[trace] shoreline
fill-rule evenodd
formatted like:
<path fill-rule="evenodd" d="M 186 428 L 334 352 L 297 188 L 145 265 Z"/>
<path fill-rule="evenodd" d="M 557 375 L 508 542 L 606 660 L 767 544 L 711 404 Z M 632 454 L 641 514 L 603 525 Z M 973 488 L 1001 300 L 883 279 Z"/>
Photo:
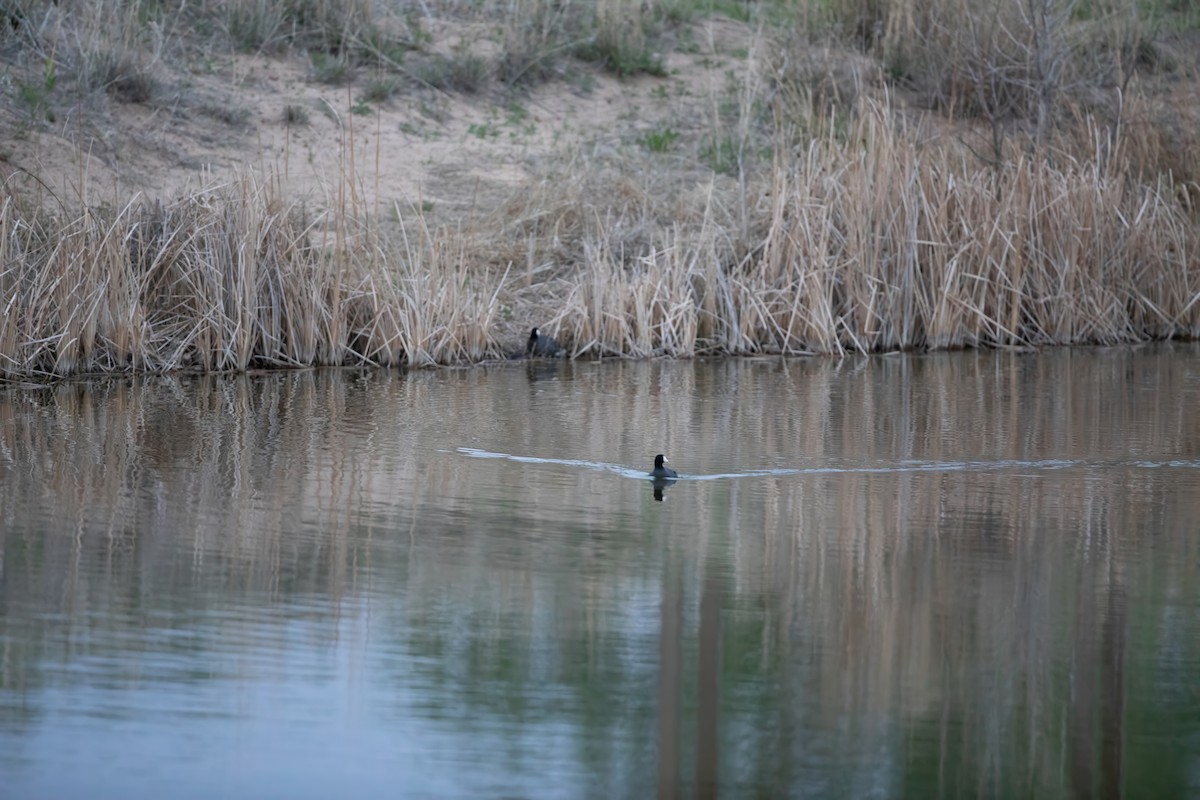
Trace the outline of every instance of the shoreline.
<path fill-rule="evenodd" d="M 363 373 L 394 372 L 401 374 L 443 372 L 502 367 L 551 367 L 562 364 L 641 363 L 656 361 L 686 362 L 735 360 L 739 361 L 780 362 L 815 359 L 878 358 L 972 352 L 981 353 L 1010 353 L 1029 355 L 1066 349 L 1076 350 L 1138 348 L 1157 345 L 1185 345 L 1200 342 L 1200 336 L 1178 336 L 1167 338 L 1149 338 L 1116 342 L 1084 342 L 944 348 L 835 353 L 722 353 L 708 352 L 691 356 L 656 355 L 640 357 L 612 355 L 595 357 L 588 356 L 528 357 L 523 355 L 411 367 L 401 364 L 386 365 L 359 363 L 262 366 L 252 366 L 242 369 L 213 370 L 205 371 L 187 367 L 161 371 L 137 370 L 86 372 L 67 374 L 0 374 L 0 388 L 39 389 L 66 384 L 109 380 L 170 377 L 198 378 L 213 377 L 244 377 L 259 378 L 282 374 L 331 370 Z"/>

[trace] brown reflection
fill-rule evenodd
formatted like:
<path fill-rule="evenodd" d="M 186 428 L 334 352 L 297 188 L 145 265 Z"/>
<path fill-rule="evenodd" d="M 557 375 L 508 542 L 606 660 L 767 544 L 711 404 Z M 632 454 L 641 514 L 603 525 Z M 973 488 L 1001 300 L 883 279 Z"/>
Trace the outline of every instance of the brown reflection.
<path fill-rule="evenodd" d="M 1104 684 L 1102 696 L 1102 708 L 1100 761 L 1101 797 L 1112 798 L 1124 796 L 1124 730 L 1126 707 L 1126 650 L 1127 646 L 1126 595 L 1123 587 L 1113 582 L 1107 593 L 1107 611 L 1103 628 L 1100 658 L 1104 675 Z"/>
<path fill-rule="evenodd" d="M 682 619 L 681 590 L 678 569 L 670 566 L 664 581 L 663 599 L 660 609 L 660 640 L 658 697 L 657 798 L 674 798 L 680 795 L 681 744 L 683 729 L 681 697 L 682 688 L 688 680 L 683 668 L 684 628 Z M 696 711 L 694 797 L 711 800 L 718 796 L 720 749 L 719 724 L 721 653 L 721 630 L 720 617 L 722 597 L 721 579 L 710 574 L 704 581 L 700 599 L 696 667 Z"/>
<path fill-rule="evenodd" d="M 719 750 L 718 724 L 719 720 L 720 636 L 721 583 L 717 577 L 709 575 L 704 581 L 700 604 L 697 693 L 696 797 L 702 800 L 717 798 Z"/>
<path fill-rule="evenodd" d="M 1126 691 L 1126 592 L 1119 582 L 1112 580 L 1102 588 L 1099 597 L 1083 596 L 1079 597 L 1079 612 L 1075 621 L 1070 708 L 1071 735 L 1070 740 L 1072 795 L 1079 798 L 1115 798 L 1124 796 L 1123 780 Z M 1081 584 L 1080 595 L 1092 595 L 1092 587 Z"/>
<path fill-rule="evenodd" d="M 657 775 L 657 797 L 661 800 L 674 800 L 678 795 L 678 781 L 680 769 L 682 653 L 682 618 L 680 581 L 678 570 L 670 569 L 664 580 L 663 595 L 660 612 L 660 644 L 658 698 Z"/>
<path fill-rule="evenodd" d="M 310 573 L 316 565 L 305 560 L 317 547 L 322 573 L 335 593 L 342 583 L 338 566 L 354 560 L 345 537 L 355 494 L 370 480 L 369 465 L 310 458 L 328 448 L 331 435 L 341 449 L 356 426 L 368 431 L 373 410 L 365 417 L 360 383 L 354 373 L 309 371 L 260 376 L 141 377 L 131 380 L 64 383 L 34 395 L 0 393 L 0 447 L 22 465 L 12 480 L 0 480 L 0 553 L 8 532 L 45 551 L 51 563 L 78 565 L 98 552 L 110 560 L 134 558 L 154 584 L 189 584 L 206 576 L 209 559 L 234 565 L 231 584 L 276 593 L 283 583 Z M 94 588 L 73 567 L 65 573 L 59 610 L 71 610 Z M 322 532 L 320 544 L 310 538 L 313 530 Z"/>

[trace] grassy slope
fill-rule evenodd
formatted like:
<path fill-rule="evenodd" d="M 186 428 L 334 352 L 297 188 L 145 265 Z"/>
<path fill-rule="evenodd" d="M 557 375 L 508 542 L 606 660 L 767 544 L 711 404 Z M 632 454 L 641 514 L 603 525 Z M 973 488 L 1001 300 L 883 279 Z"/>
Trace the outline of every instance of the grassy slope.
<path fill-rule="evenodd" d="M 1194 206 L 1200 174 L 1192 19 L 1172 9 L 1107 3 L 1014 3 L 1015 8 L 1071 11 L 982 21 L 930 3 L 544 3 L 530 0 L 463 13 L 437 4 L 416 10 L 328 0 L 267 4 L 245 0 L 180 12 L 159 3 L 122 3 L 101 19 L 83 6 L 26 1 L 3 35 L 6 190 L 0 198 L 1 373 L 13 376 L 135 369 L 219 369 L 349 362 L 435 364 L 495 357 L 517 346 L 530 323 L 552 330 L 579 355 L 801 352 L 1122 341 L 1196 334 L 1200 327 L 1200 259 Z"/>

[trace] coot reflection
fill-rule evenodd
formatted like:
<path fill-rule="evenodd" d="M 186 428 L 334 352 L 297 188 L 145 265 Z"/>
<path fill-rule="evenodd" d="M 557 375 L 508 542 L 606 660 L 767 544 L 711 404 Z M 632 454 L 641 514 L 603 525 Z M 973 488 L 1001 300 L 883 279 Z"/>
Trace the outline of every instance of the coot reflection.
<path fill-rule="evenodd" d="M 654 500 L 661 502 L 664 498 L 664 490 L 675 484 L 679 474 L 676 471 L 665 466 L 667 460 L 663 454 L 657 454 L 654 461 L 654 469 L 649 473 L 652 483 Z"/>

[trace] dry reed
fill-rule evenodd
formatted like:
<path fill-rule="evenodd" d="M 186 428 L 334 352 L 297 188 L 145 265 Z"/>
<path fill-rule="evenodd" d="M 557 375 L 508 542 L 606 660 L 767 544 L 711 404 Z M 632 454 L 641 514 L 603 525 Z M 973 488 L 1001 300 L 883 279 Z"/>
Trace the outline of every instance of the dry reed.
<path fill-rule="evenodd" d="M 1035 156 L 1020 157 L 1004 171 L 981 165 L 959 147 L 926 147 L 921 134 L 898 125 L 886 107 L 866 101 L 845 136 L 828 133 L 801 151 L 780 150 L 768 185 L 750 193 L 751 228 L 765 231 L 763 238 L 729 257 L 727 229 L 707 214 L 689 226 L 664 229 L 658 245 L 620 259 L 599 225 L 584 237 L 584 267 L 571 281 L 558 320 L 578 354 L 685 355 L 700 352 L 840 353 L 905 349 L 1125 342 L 1200 334 L 1200 237 L 1168 176 L 1143 185 L 1118 171 L 1105 171 L 1098 160 L 1060 159 L 1058 168 Z"/>
<path fill-rule="evenodd" d="M 305 215 L 300 205 L 284 203 L 278 183 L 243 177 L 231 183 L 208 187 L 169 203 L 131 202 L 107 215 L 87 208 L 74 219 L 21 208 L 11 195 L 0 206 L 0 289 L 5 311 L 0 323 L 0 374 L 30 376 L 122 371 L 244 370 L 255 365 L 288 367 L 355 363 L 428 365 L 480 359 L 499 353 L 490 331 L 504 279 L 482 288 L 467 271 L 462 240 L 451 231 L 422 228 L 397 248 L 381 230 L 349 213 Z"/>
<path fill-rule="evenodd" d="M 903 121 L 873 70 L 855 70 L 831 100 L 806 68 L 781 69 L 767 54 L 780 50 L 760 36 L 729 96 L 713 91 L 710 116 L 697 131 L 699 160 L 671 162 L 629 154 L 555 161 L 540 185 L 482 218 L 433 228 L 420 213 L 395 207 L 396 227 L 367 212 L 350 153 L 348 172 L 316 211 L 286 200 L 278 180 L 245 177 L 193 191 L 168 202 L 122 198 L 98 207 L 88 201 L 85 175 L 76 211 L 62 206 L 52 213 L 5 188 L 0 203 L 0 376 L 36 376 L 118 371 L 226 370 L 356 363 L 425 366 L 496 358 L 530 322 L 548 327 L 578 356 L 874 352 L 900 349 L 1124 342 L 1200 334 L 1200 231 L 1195 223 L 1196 182 L 1171 177 L 1198 171 L 1188 135 L 1154 123 L 1157 107 L 1131 91 L 1111 120 L 1078 104 L 1070 126 L 1041 125 L 1024 139 L 1009 130 L 989 154 Z M 514 12 L 546 11 L 541 4 L 516 4 Z M 518 70 L 546 62 L 531 52 Z M 558 53 L 558 38 L 547 35 L 541 45 Z"/>
<path fill-rule="evenodd" d="M 577 355 L 688 356 L 704 353 L 833 353 L 925 348 L 1110 343 L 1200 334 L 1200 237 L 1168 176 L 1142 184 L 1093 160 L 1019 158 L 1004 171 L 981 165 L 960 148 L 924 146 L 921 135 L 898 124 L 885 106 L 865 100 L 845 136 L 831 131 L 802 149 L 779 148 L 771 174 L 744 190 L 714 181 L 673 214 L 622 175 L 606 217 L 580 207 L 591 195 L 582 179 L 538 220 L 557 242 L 557 254 L 577 261 L 543 282 L 528 272 L 522 312 L 550 323 Z M 515 301 L 504 270 L 487 268 L 497 244 L 449 229 L 429 229 L 418 215 L 393 236 L 351 209 L 311 215 L 283 202 L 278 184 L 244 177 L 167 203 L 131 202 L 106 214 L 88 208 L 72 219 L 25 210 L 10 196 L 0 206 L 1 371 L 8 375 L 53 375 L 126 370 L 243 370 L 252 366 L 299 366 L 356 363 L 426 366 L 501 356 L 498 315 Z M 730 233 L 740 214 L 755 235 L 744 241 Z M 530 266 L 540 245 L 528 244 Z"/>

